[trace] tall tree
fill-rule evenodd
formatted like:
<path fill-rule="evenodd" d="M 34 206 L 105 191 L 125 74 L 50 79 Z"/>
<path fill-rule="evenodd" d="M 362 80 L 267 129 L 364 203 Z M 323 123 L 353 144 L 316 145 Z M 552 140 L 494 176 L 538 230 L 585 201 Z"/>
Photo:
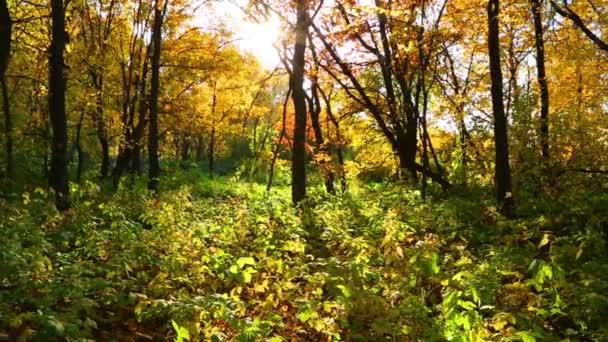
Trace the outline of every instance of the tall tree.
<path fill-rule="evenodd" d="M 91 111 L 92 118 L 96 127 L 96 133 L 101 149 L 101 157 L 100 176 L 103 178 L 107 177 L 110 167 L 110 157 L 109 153 L 110 143 L 106 115 L 104 111 L 105 83 L 105 75 L 108 68 L 105 62 L 104 56 L 108 40 L 112 31 L 114 20 L 118 14 L 117 11 L 116 0 L 111 0 L 106 4 L 103 0 L 99 0 L 98 3 L 94 2 L 92 4 L 87 1 L 82 3 L 81 34 L 85 48 L 91 53 L 82 60 L 86 63 L 91 82 L 95 91 L 95 110 Z"/>
<path fill-rule="evenodd" d="M 496 198 L 503 214 L 511 216 L 514 205 L 511 186 L 511 177 L 509 161 L 508 141 L 507 132 L 507 123 L 503 99 L 503 83 L 500 58 L 499 23 L 499 0 L 489 0 L 487 5 L 488 23 L 488 43 L 491 84 L 491 92 L 494 123 L 495 161 L 495 176 Z"/>
<path fill-rule="evenodd" d="M 13 133 L 7 82 L 5 77 L 10 58 L 11 49 L 12 27 L 12 22 L 8 8 L 7 0 L 0 0 L 0 82 L 3 100 L 2 107 L 4 113 L 5 135 L 6 165 L 6 176 L 11 179 L 14 175 L 13 142 Z"/>
<path fill-rule="evenodd" d="M 63 0 L 51 0 L 51 9 L 52 31 L 50 51 L 50 67 L 49 104 L 50 118 L 52 130 L 52 156 L 50 178 L 50 185 L 54 189 L 56 197 L 55 204 L 58 210 L 63 211 L 69 209 L 70 205 L 69 198 L 68 167 L 67 143 L 68 145 L 67 126 L 67 119 L 65 102 L 66 80 L 64 74 L 64 51 L 66 44 L 65 17 L 65 10 Z"/>
<path fill-rule="evenodd" d="M 535 34 L 536 61 L 537 69 L 537 80 L 539 85 L 540 97 L 540 134 L 541 156 L 545 165 L 546 165 L 550 157 L 549 144 L 549 125 L 548 121 L 549 107 L 549 93 L 546 76 L 545 63 L 544 34 L 543 29 L 541 0 L 530 0 L 531 2 Z"/>
<path fill-rule="evenodd" d="M 153 44 L 152 65 L 151 87 L 149 129 L 148 145 L 149 161 L 149 178 L 148 189 L 155 192 L 158 191 L 158 179 L 160 176 L 160 169 L 158 152 L 159 142 L 158 114 L 159 110 L 158 102 L 160 86 L 160 64 L 162 37 L 161 38 L 163 20 L 166 13 L 169 0 L 164 0 L 164 5 L 162 11 L 159 5 L 159 0 L 155 1 L 154 22 L 152 37 Z"/>
<path fill-rule="evenodd" d="M 292 72 L 290 76 L 290 84 L 295 111 L 295 118 L 292 164 L 292 200 L 294 204 L 299 202 L 306 197 L 306 137 L 307 115 L 306 94 L 303 87 L 304 77 L 305 55 L 308 31 L 307 0 L 298 0 L 296 5 L 297 19 L 295 29 L 295 47 L 292 62 Z"/>

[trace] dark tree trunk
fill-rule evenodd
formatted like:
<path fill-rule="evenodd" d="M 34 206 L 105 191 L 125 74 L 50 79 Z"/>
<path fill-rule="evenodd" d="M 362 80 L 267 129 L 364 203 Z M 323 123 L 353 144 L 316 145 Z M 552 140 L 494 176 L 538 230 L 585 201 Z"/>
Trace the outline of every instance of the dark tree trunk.
<path fill-rule="evenodd" d="M 80 115 L 76 130 L 75 145 L 76 150 L 78 159 L 77 165 L 77 169 L 76 182 L 80 182 L 82 174 L 84 162 L 83 157 L 83 152 L 81 144 L 81 135 L 84 118 L 85 114 L 85 110 L 83 110 Z"/>
<path fill-rule="evenodd" d="M 341 183 L 341 190 L 344 194 L 347 190 L 346 173 L 345 175 L 344 162 L 343 150 L 342 143 L 343 145 L 343 140 L 340 128 L 339 122 L 333 114 L 332 110 L 331 105 L 330 97 L 325 94 L 321 88 L 319 88 L 319 92 L 324 100 L 326 111 L 327 116 L 332 123 L 335 128 L 336 132 L 336 136 L 337 144 L 332 144 L 333 148 L 329 150 L 335 149 L 338 163 L 339 167 L 339 171 Z"/>
<path fill-rule="evenodd" d="M 50 61 L 50 76 L 49 97 L 50 119 L 53 132 L 52 141 L 51 182 L 51 186 L 54 190 L 56 195 L 55 203 L 58 210 L 64 211 L 70 208 L 69 195 L 67 146 L 68 142 L 67 125 L 67 118 L 65 106 L 65 100 L 66 80 L 64 76 L 64 49 L 66 44 L 65 23 L 65 12 L 63 0 L 51 0 L 52 35 Z"/>
<path fill-rule="evenodd" d="M 6 177 L 9 179 L 13 179 L 15 175 L 15 169 L 13 153 L 13 135 L 12 120 L 10 110 L 10 106 L 8 94 L 8 88 L 6 82 L 6 80 L 3 75 L 0 80 L 2 91 L 3 103 L 2 105 L 4 114 L 5 134 L 5 141 L 6 163 Z"/>
<path fill-rule="evenodd" d="M 313 129 L 317 145 L 318 151 L 325 154 L 330 155 L 324 140 L 320 122 L 320 116 L 321 108 L 316 77 L 312 77 L 313 79 L 311 86 L 311 90 L 312 96 L 309 100 L 309 110 Z M 331 194 L 335 194 L 334 181 L 334 175 L 330 168 L 326 168 L 327 161 L 321 161 L 320 164 L 324 179 L 327 192 Z"/>
<path fill-rule="evenodd" d="M 91 75 L 96 91 L 96 108 L 93 114 L 93 120 L 95 121 L 97 138 L 100 144 L 101 150 L 101 156 L 100 177 L 105 179 L 108 175 L 110 165 L 109 146 L 109 141 L 108 134 L 104 117 L 103 102 L 104 79 L 103 76 L 91 70 Z"/>
<path fill-rule="evenodd" d="M 159 155 L 158 151 L 159 141 L 158 114 L 159 110 L 158 105 L 160 86 L 160 67 L 161 47 L 162 39 L 161 34 L 164 15 L 167 9 L 168 0 L 165 0 L 163 10 L 160 9 L 158 0 L 155 3 L 155 8 L 154 12 L 155 16 L 152 38 L 153 42 L 152 69 L 150 108 L 148 147 L 149 161 L 149 178 L 148 189 L 154 192 L 158 192 L 158 183 L 160 175 Z"/>
<path fill-rule="evenodd" d="M 535 32 L 535 41 L 537 68 L 537 77 L 539 86 L 541 103 L 540 114 L 540 134 L 541 156 L 545 165 L 548 163 L 550 157 L 549 144 L 549 125 L 548 121 L 549 107 L 549 93 L 545 68 L 544 39 L 542 16 L 541 9 L 542 11 L 541 0 L 530 0 L 532 5 L 532 9 Z"/>
<path fill-rule="evenodd" d="M 417 134 L 418 132 L 417 128 L 418 124 L 416 119 L 408 119 L 405 132 L 397 136 L 397 152 L 399 156 L 400 166 L 401 170 L 409 172 L 414 178 L 417 178 L 417 172 L 418 168 L 416 162 L 416 158 L 418 146 Z"/>
<path fill-rule="evenodd" d="M 503 100 L 503 89 L 500 56 L 499 29 L 499 0 L 489 0 L 487 5 L 488 19 L 488 43 L 490 66 L 492 103 L 494 120 L 495 162 L 495 175 L 496 197 L 498 203 L 501 207 L 502 213 L 507 216 L 511 216 L 514 208 L 514 200 L 511 191 L 511 176 L 509 162 L 508 140 L 507 133 L 507 123 Z"/>
<path fill-rule="evenodd" d="M 467 184 L 467 132 L 465 123 L 464 118 L 459 120 L 459 138 L 460 158 L 462 178 L 461 180 L 463 186 Z"/>
<path fill-rule="evenodd" d="M 12 122 L 8 92 L 8 88 L 5 76 L 9 64 L 11 48 L 12 26 L 12 22 L 8 8 L 7 0 L 0 0 L 0 79 L 3 101 L 2 106 L 4 114 L 5 134 L 6 166 L 6 176 L 10 179 L 14 177 L 15 171 L 13 153 L 13 133 Z"/>
<path fill-rule="evenodd" d="M 209 144 L 208 157 L 208 166 L 209 176 L 212 178 L 214 174 L 214 169 L 215 157 L 214 153 L 215 147 L 215 136 L 216 130 L 215 132 L 215 127 L 213 127 L 211 132 Z"/>
<path fill-rule="evenodd" d="M 182 162 L 187 162 L 190 158 L 191 145 L 190 141 L 191 141 L 189 136 L 185 134 L 184 133 L 180 150 L 180 158 Z"/>
<path fill-rule="evenodd" d="M 208 154 L 208 164 L 209 176 L 213 178 L 214 168 L 214 161 L 215 139 L 215 135 L 216 131 L 215 126 L 215 118 L 217 102 L 216 85 L 214 84 L 213 88 L 212 107 L 211 111 L 212 121 L 211 134 L 210 134 Z"/>
<path fill-rule="evenodd" d="M 199 135 L 197 138 L 196 147 L 196 151 L 195 155 L 196 159 L 197 162 L 201 162 L 203 160 L 204 156 L 204 139 L 202 135 Z"/>
<path fill-rule="evenodd" d="M 292 164 L 292 200 L 295 205 L 306 197 L 306 137 L 307 115 L 306 95 L 303 88 L 305 61 L 305 55 L 308 31 L 308 22 L 306 5 L 308 1 L 302 0 L 297 0 L 297 18 L 295 30 L 295 48 L 292 63 L 292 73 L 290 76 L 290 86 L 292 90 L 292 98 L 295 110 L 295 123 L 293 135 Z"/>

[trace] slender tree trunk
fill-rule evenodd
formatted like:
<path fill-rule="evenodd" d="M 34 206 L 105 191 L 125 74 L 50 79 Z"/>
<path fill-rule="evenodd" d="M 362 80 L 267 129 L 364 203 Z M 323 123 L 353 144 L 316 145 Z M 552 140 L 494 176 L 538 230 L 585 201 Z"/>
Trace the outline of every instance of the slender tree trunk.
<path fill-rule="evenodd" d="M 501 208 L 502 213 L 507 216 L 511 216 L 514 208 L 514 200 L 511 191 L 511 176 L 509 162 L 508 140 L 507 133 L 507 122 L 504 109 L 502 75 L 500 59 L 499 24 L 499 0 L 489 0 L 487 5 L 488 19 L 488 43 L 490 66 L 492 103 L 494 120 L 495 162 L 496 199 Z"/>
<path fill-rule="evenodd" d="M 461 168 L 462 180 L 461 178 L 462 185 L 467 185 L 467 143 L 466 136 L 467 138 L 466 125 L 463 117 L 462 119 L 459 120 L 459 138 L 460 158 Z"/>
<path fill-rule="evenodd" d="M 214 172 L 215 154 L 214 156 L 215 144 L 215 135 L 216 131 L 214 126 L 211 131 L 208 154 L 208 168 L 210 177 L 213 178 Z"/>
<path fill-rule="evenodd" d="M 104 80 L 103 76 L 93 71 L 90 73 L 96 90 L 96 108 L 93 116 L 96 126 L 97 133 L 97 138 L 100 144 L 101 150 L 101 157 L 102 159 L 100 169 L 100 178 L 107 178 L 110 166 L 109 145 L 109 140 L 104 117 L 103 102 Z"/>
<path fill-rule="evenodd" d="M 158 113 L 159 112 L 158 103 L 160 87 L 160 63 L 162 39 L 161 35 L 164 15 L 166 12 L 169 0 L 164 0 L 164 9 L 161 11 L 158 0 L 155 3 L 155 15 L 153 31 L 153 38 L 152 72 L 151 87 L 149 130 L 148 144 L 149 164 L 149 178 L 148 189 L 154 192 L 158 192 L 158 183 L 161 170 L 160 170 L 158 150 L 159 142 Z"/>
<path fill-rule="evenodd" d="M 277 158 L 279 153 L 279 149 L 286 132 L 286 122 L 287 108 L 288 102 L 292 91 L 290 87 L 287 93 L 283 104 L 282 119 L 282 128 L 277 142 L 275 146 L 275 150 L 273 152 L 273 156 L 271 162 L 269 173 L 269 178 L 267 186 L 267 191 L 270 191 L 273 182 L 274 174 L 274 170 Z"/>
<path fill-rule="evenodd" d="M 330 97 L 325 94 L 321 88 L 319 88 L 319 92 L 324 100 L 326 111 L 327 116 L 332 123 L 335 128 L 336 132 L 336 139 L 338 143 L 335 146 L 336 154 L 338 162 L 341 184 L 341 190 L 344 194 L 347 190 L 347 184 L 345 171 L 344 164 L 343 147 L 342 146 L 343 142 L 343 138 L 341 132 L 339 122 L 333 114 L 332 110 L 331 105 Z"/>
<path fill-rule="evenodd" d="M 50 76 L 49 97 L 50 119 L 53 132 L 52 141 L 51 182 L 51 186 L 54 190 L 56 195 L 55 203 L 58 210 L 64 211 L 70 208 L 69 196 L 67 148 L 68 141 L 67 126 L 67 118 L 65 104 L 65 100 L 66 80 L 64 76 L 64 51 L 66 43 L 65 36 L 65 12 L 63 0 L 51 0 L 52 35 L 50 61 Z"/>
<path fill-rule="evenodd" d="M 77 152 L 78 160 L 77 165 L 77 169 L 76 182 L 80 182 L 83 169 L 84 160 L 83 159 L 83 152 L 81 144 L 81 135 L 84 118 L 85 114 L 85 110 L 82 110 L 76 129 L 75 146 Z"/>
<path fill-rule="evenodd" d="M 428 150 L 429 150 L 428 142 L 431 140 L 428 134 L 427 120 L 428 100 L 428 92 L 423 91 L 423 104 L 422 123 L 422 130 L 423 160 L 423 167 L 426 169 L 430 169 L 429 156 Z M 427 179 L 427 175 L 424 171 L 422 174 L 422 198 L 425 199 L 427 195 L 427 186 L 428 188 Z"/>
<path fill-rule="evenodd" d="M 3 75 L 0 80 L 2 91 L 3 103 L 2 105 L 4 113 L 5 135 L 6 168 L 6 177 L 9 179 L 13 179 L 15 175 L 15 169 L 13 151 L 13 133 L 12 120 L 10 110 L 10 105 L 8 96 L 8 88 L 6 82 L 6 80 Z"/>
<path fill-rule="evenodd" d="M 544 39 L 542 16 L 541 9 L 542 11 L 541 0 L 531 0 L 533 18 L 535 30 L 535 41 L 537 68 L 537 77 L 539 86 L 541 103 L 540 114 L 540 134 L 541 156 L 546 167 L 550 157 L 549 144 L 549 125 L 548 121 L 549 107 L 549 93 L 545 68 Z"/>
<path fill-rule="evenodd" d="M 292 61 L 292 73 L 290 76 L 290 86 L 292 90 L 292 98 L 295 110 L 295 125 L 293 134 L 292 165 L 292 200 L 295 205 L 306 197 L 306 137 L 307 115 L 306 95 L 303 88 L 305 63 L 305 55 L 308 31 L 308 22 L 306 4 L 307 0 L 297 0 L 297 18 L 295 30 L 295 48 Z"/>
<path fill-rule="evenodd" d="M 214 169 L 214 160 L 215 140 L 215 136 L 216 132 L 215 123 L 216 108 L 217 104 L 216 84 L 213 85 L 213 93 L 212 102 L 211 117 L 212 119 L 211 126 L 212 124 L 209 144 L 208 155 L 208 168 L 210 177 L 213 177 Z"/>
<path fill-rule="evenodd" d="M 318 92 L 318 85 L 316 82 L 316 77 L 313 77 L 311 88 L 312 97 L 309 102 L 309 109 L 313 130 L 317 144 L 318 151 L 326 154 L 329 156 L 328 150 L 324 140 L 320 122 L 320 117 L 321 107 Z M 324 160 L 319 163 L 321 167 L 321 171 L 323 175 L 327 192 L 331 194 L 335 194 L 334 181 L 334 176 L 332 170 L 326 166 L 327 162 Z"/>
<path fill-rule="evenodd" d="M 203 160 L 204 156 L 204 139 L 202 135 L 198 135 L 197 137 L 196 144 L 196 150 L 195 157 L 197 162 L 201 162 Z"/>
<path fill-rule="evenodd" d="M 3 101 L 2 106 L 4 114 L 5 132 L 6 166 L 6 174 L 7 178 L 12 179 L 15 174 L 13 151 L 13 135 L 12 120 L 10 110 L 10 105 L 8 92 L 8 88 L 5 76 L 9 64 L 11 49 L 12 27 L 12 22 L 8 8 L 7 0 L 0 0 L 0 79 Z"/>

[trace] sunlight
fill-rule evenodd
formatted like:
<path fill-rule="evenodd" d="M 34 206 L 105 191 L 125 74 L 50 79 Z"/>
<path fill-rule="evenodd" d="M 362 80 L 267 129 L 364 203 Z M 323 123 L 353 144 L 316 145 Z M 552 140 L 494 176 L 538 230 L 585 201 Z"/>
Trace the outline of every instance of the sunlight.
<path fill-rule="evenodd" d="M 212 30 L 222 27 L 227 28 L 234 34 L 234 42 L 243 50 L 253 54 L 260 62 L 263 67 L 267 69 L 274 69 L 280 61 L 279 57 L 273 45 L 278 39 L 281 33 L 281 22 L 276 16 L 272 16 L 265 22 L 258 23 L 248 20 L 242 8 L 246 7 L 246 2 L 242 1 L 237 1 L 236 3 L 228 2 L 214 4 L 206 10 L 201 10 L 196 13 L 194 20 L 196 26 L 206 27 Z M 211 17 L 208 13 L 212 13 Z"/>
<path fill-rule="evenodd" d="M 279 38 L 281 31 L 280 21 L 274 18 L 269 21 L 262 23 L 257 23 L 241 21 L 235 31 L 236 38 L 240 40 L 236 43 L 245 50 L 255 55 L 263 66 L 268 69 L 273 69 L 280 61 L 278 54 L 273 45 Z"/>

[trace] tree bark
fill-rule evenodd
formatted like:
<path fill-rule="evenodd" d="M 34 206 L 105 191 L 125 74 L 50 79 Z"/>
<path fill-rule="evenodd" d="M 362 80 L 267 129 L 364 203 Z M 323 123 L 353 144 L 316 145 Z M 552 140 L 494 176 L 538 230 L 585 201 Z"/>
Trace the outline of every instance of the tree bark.
<path fill-rule="evenodd" d="M 215 165 L 215 135 L 216 131 L 214 126 L 211 131 L 208 153 L 208 169 L 210 178 L 213 178 Z"/>
<path fill-rule="evenodd" d="M 83 156 L 83 152 L 81 144 L 81 135 L 83 123 L 84 122 L 85 110 L 82 110 L 76 129 L 75 146 L 77 153 L 78 160 L 77 164 L 77 168 L 76 181 L 79 183 L 81 179 L 84 163 Z"/>
<path fill-rule="evenodd" d="M 506 216 L 511 216 L 514 208 L 514 202 L 512 194 L 507 131 L 507 123 L 503 100 L 503 89 L 500 56 L 499 27 L 498 17 L 499 13 L 499 0 L 489 0 L 487 5 L 488 21 L 488 44 L 490 65 L 491 87 L 492 105 L 493 109 L 494 123 L 495 159 L 495 175 L 496 197 L 498 203 L 501 207 L 501 212 Z"/>
<path fill-rule="evenodd" d="M 541 12 L 542 8 L 541 4 L 541 0 L 531 0 L 533 18 L 535 31 L 535 41 L 537 68 L 537 77 L 539 86 L 541 106 L 540 111 L 540 133 L 541 156 L 545 165 L 546 167 L 550 157 L 549 144 L 549 125 L 548 121 L 549 107 L 549 93 L 545 68 L 544 39 L 542 16 Z"/>
<path fill-rule="evenodd" d="M 52 154 L 50 180 L 56 196 L 55 203 L 57 210 L 64 211 L 70 208 L 69 195 L 67 146 L 68 142 L 67 125 L 67 118 L 65 104 L 65 100 L 66 80 L 64 76 L 64 51 L 66 43 L 65 22 L 65 12 L 63 0 L 51 0 L 52 36 L 50 51 L 50 74 L 49 97 L 50 119 L 53 132 L 52 139 Z"/>
<path fill-rule="evenodd" d="M 9 65 L 11 49 L 12 27 L 12 22 L 8 8 L 7 0 L 0 0 L 0 79 L 3 101 L 2 106 L 4 114 L 5 134 L 6 168 L 6 177 L 12 179 L 15 174 L 13 151 L 13 132 L 9 98 L 8 92 L 8 88 L 5 76 Z"/>
<path fill-rule="evenodd" d="M 101 157 L 102 159 L 100 169 L 100 177 L 105 179 L 108 175 L 110 165 L 109 146 L 109 140 L 104 117 L 103 102 L 104 80 L 103 76 L 94 71 L 91 71 L 91 76 L 96 92 L 96 108 L 92 115 L 96 126 L 96 133 L 101 149 Z"/>
<path fill-rule="evenodd" d="M 311 92 L 312 96 L 309 100 L 309 110 L 314 134 L 317 145 L 317 150 L 329 156 L 328 150 L 323 137 L 323 134 L 320 122 L 320 116 L 321 108 L 316 77 L 312 77 Z M 326 166 L 327 162 L 324 160 L 319 163 L 321 167 L 321 171 L 323 175 L 326 191 L 331 194 L 335 194 L 334 181 L 334 175 L 330 168 Z"/>
<path fill-rule="evenodd" d="M 295 48 L 292 61 L 292 73 L 290 76 L 290 86 L 292 90 L 292 98 L 295 110 L 295 123 L 293 135 L 292 164 L 292 200 L 295 205 L 306 197 L 306 137 L 307 115 L 306 95 L 303 88 L 305 61 L 305 55 L 308 31 L 308 22 L 306 5 L 307 1 L 303 0 L 297 0 L 297 19 L 295 29 Z"/>
<path fill-rule="evenodd" d="M 162 11 L 159 7 L 159 1 L 155 1 L 155 8 L 154 13 L 155 17 L 152 37 L 153 43 L 152 68 L 150 108 L 148 145 L 149 163 L 149 178 L 148 187 L 150 191 L 157 192 L 159 179 L 161 171 L 160 169 L 158 148 L 159 146 L 159 139 L 158 116 L 159 110 L 158 103 L 160 87 L 160 64 L 162 37 L 161 37 L 163 21 L 167 8 L 169 0 L 164 0 L 164 7 Z"/>

